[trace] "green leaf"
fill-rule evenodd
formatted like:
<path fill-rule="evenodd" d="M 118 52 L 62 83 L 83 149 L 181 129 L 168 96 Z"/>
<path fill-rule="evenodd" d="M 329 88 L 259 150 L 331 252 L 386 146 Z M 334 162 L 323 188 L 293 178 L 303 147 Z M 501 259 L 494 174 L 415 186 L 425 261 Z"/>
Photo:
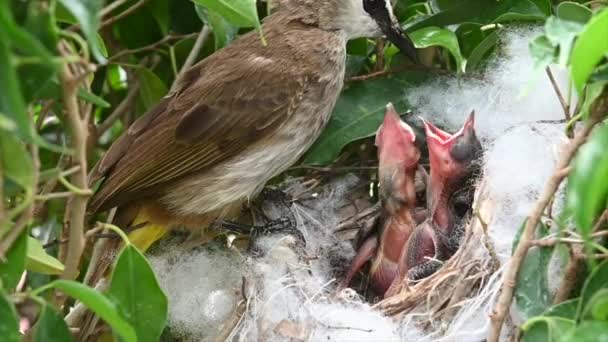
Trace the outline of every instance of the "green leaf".
<path fill-rule="evenodd" d="M 53 20 L 48 7 L 43 5 L 39 6 L 34 2 L 30 2 L 28 17 L 25 28 L 17 24 L 11 16 L 6 2 L 0 2 L 0 38 L 7 47 L 10 59 L 7 65 L 15 69 L 18 75 L 18 85 L 26 102 L 33 99 L 38 91 L 55 73 L 58 69 L 59 64 L 55 60 L 53 55 L 44 44 L 54 45 L 58 38 L 48 31 L 54 31 Z M 25 139 L 31 137 L 31 132 L 22 132 Z M 12 114 L 1 107 L 7 114 Z M 7 75 L 11 79 L 13 75 Z M 12 101 L 21 101 L 17 99 Z"/>
<path fill-rule="evenodd" d="M 21 342 L 21 336 L 19 332 L 19 325 L 17 315 L 15 309 L 13 305 L 8 299 L 4 291 L 0 290 L 0 336 L 2 336 L 2 342 Z"/>
<path fill-rule="evenodd" d="M 4 10 L 0 2 L 0 83 L 2 86 L 2 91 L 0 91 L 0 112 L 4 113 L 12 121 L 17 125 L 19 135 L 24 138 L 30 138 L 32 135 L 32 130 L 30 126 L 30 119 L 26 112 L 25 102 L 21 91 L 19 82 L 14 64 L 14 58 L 10 53 L 9 48 L 6 44 L 10 38 L 2 29 L 2 25 L 7 25 L 8 20 L 3 20 Z"/>
<path fill-rule="evenodd" d="M 578 22 L 584 25 L 592 16 L 592 12 L 589 8 L 578 3 L 569 1 L 566 1 L 559 4 L 556 9 L 556 14 L 558 18 L 566 20 Z"/>
<path fill-rule="evenodd" d="M 46 290 L 50 288 L 55 288 L 60 290 L 64 293 L 78 300 L 104 320 L 114 332 L 127 342 L 137 342 L 137 336 L 132 326 L 127 321 L 122 318 L 118 312 L 118 308 L 107 298 L 102 294 L 91 288 L 78 282 L 65 280 L 56 280 L 47 285 L 35 290 L 35 294 Z"/>
<path fill-rule="evenodd" d="M 608 80 L 604 81 L 602 80 L 600 81 L 596 81 L 587 85 L 585 89 L 585 95 L 583 104 L 579 112 L 582 116 L 583 119 L 587 119 L 589 117 L 591 108 L 592 105 L 595 101 L 602 93 L 604 88 L 608 82 Z"/>
<path fill-rule="evenodd" d="M 549 289 L 548 274 L 548 270 L 553 248 L 534 246 L 528 252 L 520 270 L 515 291 L 515 296 L 517 307 L 524 319 L 528 319 L 544 312 L 552 304 L 552 297 Z M 547 235 L 548 229 L 541 225 L 537 230 L 537 238 L 541 238 Z"/>
<path fill-rule="evenodd" d="M 574 40 L 583 27 L 581 23 L 573 21 L 564 20 L 553 16 L 548 18 L 545 24 L 545 28 L 546 36 L 551 43 L 555 46 L 559 46 L 559 56 L 558 61 L 560 65 L 565 66 L 568 61 Z"/>
<path fill-rule="evenodd" d="M 543 35 L 535 38 L 530 44 L 530 53 L 534 61 L 534 65 L 536 70 L 541 70 L 550 64 L 554 63 L 556 60 L 556 47 L 551 43 L 547 37 Z"/>
<path fill-rule="evenodd" d="M 92 48 L 92 52 L 96 59 L 101 63 L 105 63 L 106 60 L 103 56 L 102 49 L 97 38 L 97 29 L 100 24 L 100 15 L 103 5 L 103 0 L 59 0 L 62 5 L 76 18 L 84 34 Z"/>
<path fill-rule="evenodd" d="M 231 24 L 218 14 L 209 10 L 203 6 L 195 4 L 196 11 L 203 23 L 209 26 L 213 33 L 214 34 L 215 50 L 218 50 L 230 43 L 236 36 L 238 32 L 238 28 Z"/>
<path fill-rule="evenodd" d="M 604 341 L 608 340 L 608 322 L 592 321 L 585 321 L 579 325 L 568 334 L 563 335 L 560 341 L 567 342 L 575 341 L 578 342 L 591 342 Z"/>
<path fill-rule="evenodd" d="M 63 273 L 64 269 L 64 265 L 57 259 L 51 255 L 47 254 L 39 240 L 28 236 L 26 269 L 43 274 L 57 275 Z"/>
<path fill-rule="evenodd" d="M 585 84 L 589 78 L 597 64 L 608 54 L 608 26 L 608 9 L 604 9 L 593 17 L 585 26 L 574 45 L 573 51 L 571 57 L 570 70 L 574 85 L 580 95 L 582 94 Z"/>
<path fill-rule="evenodd" d="M 0 130 L 3 130 L 10 133 L 15 131 L 17 127 L 16 123 L 6 115 L 0 112 Z"/>
<path fill-rule="evenodd" d="M 133 245 L 128 245 L 119 255 L 107 295 L 119 309 L 122 315 L 135 329 L 139 341 L 157 341 L 166 323 L 168 307 L 167 299 L 160 287 L 151 267 L 143 255 Z"/>
<path fill-rule="evenodd" d="M 14 291 L 25 269 L 25 264 L 27 245 L 27 232 L 23 232 L 13 244 L 6 254 L 6 262 L 0 261 L 0 274 L 1 288 L 8 292 Z"/>
<path fill-rule="evenodd" d="M 493 32 L 483 39 L 471 53 L 468 58 L 466 66 L 466 70 L 474 70 L 480 63 L 485 55 L 495 47 L 498 42 L 498 32 Z"/>
<path fill-rule="evenodd" d="M 79 88 L 78 91 L 78 97 L 99 107 L 103 108 L 107 108 L 111 107 L 111 104 L 106 101 L 102 98 L 94 94 L 83 88 Z"/>
<path fill-rule="evenodd" d="M 165 36 L 169 31 L 170 16 L 169 15 L 170 11 L 169 10 L 169 0 L 151 0 L 145 5 L 155 19 L 162 32 Z"/>
<path fill-rule="evenodd" d="M 40 316 L 34 328 L 34 342 L 45 342 L 49 341 L 56 342 L 68 342 L 73 341 L 72 333 L 70 331 L 64 319 L 51 305 L 45 304 L 42 308 Z"/>
<path fill-rule="evenodd" d="M 432 46 L 440 46 L 445 48 L 454 56 L 457 66 L 458 73 L 464 72 L 465 62 L 460 52 L 460 49 L 457 37 L 455 33 L 449 30 L 436 27 L 427 27 L 410 33 L 409 35 L 414 44 L 418 48 L 424 48 Z"/>
<path fill-rule="evenodd" d="M 553 316 L 568 319 L 575 320 L 577 313 L 577 309 L 580 302 L 580 298 L 573 298 L 575 299 L 568 300 L 555 305 L 551 307 L 543 313 L 543 316 Z"/>
<path fill-rule="evenodd" d="M 27 151 L 22 141 L 14 134 L 0 134 L 0 164 L 3 169 L 5 177 L 9 178 L 24 189 L 28 189 L 32 186 L 33 180 L 33 164 L 31 156 Z"/>
<path fill-rule="evenodd" d="M 577 312 L 577 318 L 580 319 L 583 317 L 584 309 L 597 292 L 603 289 L 608 289 L 608 261 L 605 260 L 594 268 L 587 278 L 583 287 Z"/>
<path fill-rule="evenodd" d="M 536 342 L 543 341 L 550 342 L 557 341 L 565 334 L 571 331 L 575 326 L 575 321 L 558 317 L 552 317 L 538 316 L 527 321 L 521 328 L 524 334 L 523 335 L 522 342 Z"/>
<path fill-rule="evenodd" d="M 260 27 L 256 4 L 256 0 L 194 0 L 195 3 L 204 6 L 222 16 L 229 22 L 234 25 L 240 27 Z"/>
<path fill-rule="evenodd" d="M 493 22 L 498 19 L 502 21 L 509 20 L 543 20 L 547 14 L 542 11 L 529 0 L 506 0 L 498 1 L 476 0 L 463 0 L 459 1 L 445 1 L 445 6 L 441 8 L 440 12 L 426 18 L 415 23 L 407 28 L 408 33 L 422 28 L 432 26 L 437 26 L 441 27 L 466 22 L 472 22 L 482 24 L 488 24 Z"/>
<path fill-rule="evenodd" d="M 52 4 L 38 1 L 31 1 L 28 7 L 27 17 L 24 28 L 29 34 L 29 39 L 35 39 L 41 42 L 48 52 L 41 55 L 35 55 L 28 54 L 28 57 L 37 56 L 40 61 L 35 63 L 25 64 L 20 66 L 18 71 L 24 95 L 28 101 L 37 96 L 39 90 L 53 77 L 58 69 L 55 62 L 47 59 L 52 54 L 56 54 L 56 49 L 59 38 L 57 27 L 55 24 L 54 9 Z M 13 47 L 18 49 L 21 44 L 15 43 Z"/>
<path fill-rule="evenodd" d="M 587 305 L 587 308 L 584 309 L 583 318 L 589 314 L 590 314 L 593 319 L 597 320 L 608 321 L 608 289 L 602 289 L 597 291 Z"/>
<path fill-rule="evenodd" d="M 593 133 L 588 142 L 581 147 L 573 163 L 573 169 L 568 178 L 568 191 L 567 196 L 568 206 L 573 214 L 578 229 L 584 238 L 589 236 L 594 222 L 599 212 L 606 207 L 606 201 L 608 193 L 608 154 L 606 153 L 606 146 L 608 146 L 608 126 L 604 125 L 598 127 Z"/>
<path fill-rule="evenodd" d="M 548 15 L 545 13 L 532 1 L 528 0 L 519 0 L 517 1 L 513 1 L 513 6 L 505 13 L 501 15 L 493 21 L 497 23 L 512 21 L 522 22 L 527 21 L 541 21 Z"/>
<path fill-rule="evenodd" d="M 136 69 L 136 73 L 139 79 L 141 99 L 145 110 L 147 110 L 158 103 L 158 102 L 168 91 L 167 87 L 161 79 L 155 74 L 151 71 L 147 69 L 143 68 Z"/>
<path fill-rule="evenodd" d="M 399 111 L 408 108 L 405 102 L 404 91 L 412 85 L 411 81 L 422 79 L 422 74 L 409 73 L 406 75 L 392 75 L 388 77 L 348 84 L 338 100 L 329 123 L 321 135 L 305 156 L 304 164 L 311 165 L 324 165 L 330 163 L 337 157 L 344 146 L 353 141 L 374 135 L 383 119 L 386 104 L 391 101 Z"/>

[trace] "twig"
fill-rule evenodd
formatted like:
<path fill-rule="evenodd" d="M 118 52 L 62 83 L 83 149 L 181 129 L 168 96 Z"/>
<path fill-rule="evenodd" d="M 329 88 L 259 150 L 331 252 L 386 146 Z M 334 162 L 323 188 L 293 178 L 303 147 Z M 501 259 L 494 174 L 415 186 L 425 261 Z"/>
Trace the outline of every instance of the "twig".
<path fill-rule="evenodd" d="M 187 70 L 195 63 L 200 51 L 208 37 L 211 32 L 208 25 L 205 25 L 197 37 L 193 47 L 175 79 L 172 86 L 173 90 L 180 82 Z"/>
<path fill-rule="evenodd" d="M 550 80 L 554 90 L 558 98 L 564 112 L 565 119 L 568 121 L 571 119 L 570 111 L 570 107 L 569 105 L 565 100 L 553 75 L 548 65 L 545 69 L 545 70 Z"/>
<path fill-rule="evenodd" d="M 102 136 L 107 130 L 111 128 L 115 121 L 126 113 L 135 101 L 140 88 L 139 84 L 136 80 L 133 85 L 131 85 L 126 97 L 122 101 L 110 115 L 103 122 L 99 124 L 96 130 L 98 137 Z"/>
<path fill-rule="evenodd" d="M 124 50 L 110 57 L 108 60 L 109 63 L 112 63 L 118 60 L 122 57 L 126 55 L 134 54 L 142 52 L 151 51 L 157 49 L 158 47 L 171 42 L 175 40 L 179 40 L 188 39 L 196 37 L 199 33 L 191 33 L 193 34 L 175 35 L 167 35 L 162 39 L 152 44 L 139 48 L 134 49 Z"/>
<path fill-rule="evenodd" d="M 584 264 L 584 260 L 583 245 L 574 245 L 570 247 L 570 259 L 565 268 L 564 275 L 554 297 L 553 301 L 554 305 L 560 303 L 568 299 L 577 282 L 577 277 Z M 608 235 L 608 231 L 599 229 L 605 224 L 608 219 L 608 209 L 606 209 L 597 221 L 592 231 L 595 232 L 590 236 L 594 239 L 604 237 Z"/>
<path fill-rule="evenodd" d="M 87 122 L 81 118 L 77 100 L 77 92 L 79 84 L 77 81 L 80 77 L 73 74 L 69 69 L 69 65 L 65 64 L 60 73 L 60 78 L 63 89 L 63 98 L 66 120 L 68 124 L 71 135 L 71 144 L 74 151 L 73 164 L 80 167 L 79 171 L 75 173 L 71 176 L 71 183 L 79 189 L 84 191 L 81 193 L 74 193 L 72 197 L 68 200 L 66 207 L 64 222 L 64 233 L 68 229 L 68 244 L 64 262 L 66 267 L 60 278 L 67 279 L 73 279 L 77 278 L 80 261 L 84 247 L 85 242 L 84 237 L 84 224 L 86 211 L 86 207 L 90 191 L 87 186 L 87 167 L 86 144 L 88 132 L 87 129 Z"/>
<path fill-rule="evenodd" d="M 125 3 L 126 3 L 127 0 L 118 0 L 111 3 L 107 6 L 103 8 L 101 12 L 101 16 L 102 18 L 109 14 L 116 9 Z"/>
<path fill-rule="evenodd" d="M 442 69 L 435 68 L 431 68 L 423 65 L 408 65 L 406 66 L 402 66 L 394 69 L 375 71 L 365 75 L 353 76 L 346 79 L 345 82 L 350 82 L 365 81 L 371 79 L 383 77 L 402 72 L 407 71 L 417 71 L 430 72 L 438 74 L 451 74 L 447 71 Z"/>
<path fill-rule="evenodd" d="M 570 294 L 574 288 L 577 281 L 577 277 L 583 264 L 583 245 L 572 245 L 570 249 L 570 259 L 564 270 L 564 274 L 559 287 L 555 294 L 553 301 L 554 305 L 560 303 L 568 299 Z"/>
<path fill-rule="evenodd" d="M 102 22 L 99 28 L 100 29 L 113 24 L 114 23 L 132 14 L 140 8 L 144 6 L 146 4 L 147 0 L 139 0 L 139 1 L 124 11 L 117 15 L 113 16 L 106 20 Z"/>
<path fill-rule="evenodd" d="M 569 165 L 579 148 L 585 141 L 597 123 L 601 121 L 601 117 L 608 109 L 608 91 L 605 91 L 603 95 L 596 101 L 591 116 L 582 130 L 570 143 L 566 148 L 561 159 L 558 163 L 555 172 L 550 178 L 545 186 L 544 190 L 528 218 L 525 225 L 518 245 L 512 256 L 508 267 L 504 275 L 500 294 L 494 310 L 490 317 L 490 328 L 488 336 L 488 342 L 498 342 L 503 323 L 512 302 L 513 294 L 517 281 L 519 270 L 527 254 L 528 250 L 531 246 L 529 242 L 533 239 L 536 228 L 545 209 L 561 183 L 566 176 Z"/>
<path fill-rule="evenodd" d="M 366 217 L 371 216 L 378 215 L 380 211 L 380 204 L 378 203 L 376 204 L 357 214 L 356 214 L 349 218 L 341 222 L 335 227 L 331 230 L 334 232 L 337 232 L 354 227 L 362 219 Z"/>

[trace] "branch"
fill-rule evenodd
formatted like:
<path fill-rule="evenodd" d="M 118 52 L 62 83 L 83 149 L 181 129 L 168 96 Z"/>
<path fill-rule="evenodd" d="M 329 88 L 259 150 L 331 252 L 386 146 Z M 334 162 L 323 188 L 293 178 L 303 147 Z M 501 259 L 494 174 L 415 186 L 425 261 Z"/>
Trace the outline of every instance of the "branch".
<path fill-rule="evenodd" d="M 450 72 L 442 69 L 434 68 L 430 68 L 426 66 L 422 65 L 410 65 L 406 66 L 398 67 L 394 69 L 376 71 L 368 74 L 350 77 L 345 80 L 345 82 L 350 82 L 365 81 L 371 79 L 383 77 L 402 72 L 407 71 L 413 71 L 430 72 L 438 74 L 450 74 Z"/>
<path fill-rule="evenodd" d="M 75 153 L 72 160 L 73 166 L 79 166 L 78 171 L 71 175 L 71 183 L 83 192 L 74 193 L 68 201 L 66 208 L 64 222 L 64 233 L 69 229 L 68 238 L 67 253 L 64 260 L 65 266 L 64 272 L 60 277 L 64 279 L 75 279 L 79 272 L 79 266 L 85 242 L 84 235 L 84 226 L 87 201 L 90 194 L 87 184 L 87 167 L 86 144 L 88 132 L 87 127 L 87 123 L 81 118 L 77 100 L 78 81 L 80 78 L 74 75 L 70 70 L 69 65 L 64 64 L 60 73 L 60 78 L 63 89 L 63 99 L 65 111 L 65 115 L 71 135 L 71 144 Z"/>
<path fill-rule="evenodd" d="M 568 173 L 564 171 L 569 169 L 569 165 L 581 145 L 583 145 L 596 124 L 601 121 L 603 115 L 608 109 L 608 89 L 596 102 L 591 116 L 582 130 L 570 143 L 566 148 L 562 157 L 557 164 L 555 173 L 549 179 L 541 195 L 526 221 L 519 243 L 511 258 L 509 265 L 504 275 L 500 294 L 494 310 L 490 317 L 490 328 L 488 336 L 488 342 L 498 342 L 501 329 L 512 301 L 514 291 L 517 281 L 519 270 L 527 254 L 528 250 L 531 246 L 530 242 L 533 238 L 536 229 L 543 213 L 553 197 L 559 186 Z"/>
<path fill-rule="evenodd" d="M 140 88 L 139 84 L 136 80 L 128 91 L 127 95 L 123 100 L 116 108 L 106 119 L 106 120 L 99 124 L 96 130 L 97 132 L 97 136 L 100 137 L 109 129 L 110 129 L 116 120 L 124 115 L 129 109 L 137 98 L 138 93 Z"/>
<path fill-rule="evenodd" d="M 571 119 L 570 111 L 570 107 L 569 105 L 565 100 L 553 75 L 548 65 L 545 69 L 545 70 L 550 80 L 554 90 L 558 98 L 564 112 L 565 119 L 568 121 Z"/>
<path fill-rule="evenodd" d="M 193 47 L 188 56 L 186 60 L 182 66 L 179 72 L 176 76 L 171 88 L 170 92 L 174 90 L 181 82 L 182 79 L 187 72 L 188 69 L 195 63 L 200 51 L 208 37 L 211 32 L 208 25 L 205 25 L 201 31 L 198 35 Z"/>
<path fill-rule="evenodd" d="M 190 33 L 192 34 L 176 35 L 167 35 L 162 39 L 154 43 L 140 48 L 134 49 L 124 50 L 114 55 L 108 59 L 108 63 L 112 63 L 117 61 L 122 57 L 126 55 L 155 50 L 160 46 L 161 46 L 174 40 L 180 40 L 193 38 L 199 35 L 196 33 Z"/>
<path fill-rule="evenodd" d="M 210 33 L 211 32 L 208 25 L 205 25 L 199 34 L 196 40 L 192 49 L 189 54 L 180 71 L 180 76 L 195 63 L 199 53 Z"/>
<path fill-rule="evenodd" d="M 122 19 L 132 14 L 140 8 L 144 6 L 146 4 L 147 0 L 139 0 L 139 1 L 127 9 L 123 12 L 117 15 L 113 16 L 108 19 L 103 21 L 100 26 L 99 29 L 100 30 L 105 27 L 109 26 Z"/>

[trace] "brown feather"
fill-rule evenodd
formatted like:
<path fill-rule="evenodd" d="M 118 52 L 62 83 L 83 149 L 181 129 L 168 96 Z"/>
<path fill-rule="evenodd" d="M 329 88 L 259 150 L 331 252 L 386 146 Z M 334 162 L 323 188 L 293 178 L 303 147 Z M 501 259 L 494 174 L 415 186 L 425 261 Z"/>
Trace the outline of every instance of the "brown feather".
<path fill-rule="evenodd" d="M 95 167 L 90 178 L 92 182 L 105 178 L 100 189 L 90 201 L 89 210 L 93 212 L 103 210 L 142 198 L 155 196 L 171 182 L 193 173 L 199 173 L 227 159 L 234 157 L 285 123 L 297 107 L 307 89 L 320 81 L 316 71 L 323 68 L 324 59 L 310 58 L 304 49 L 314 49 L 316 46 L 300 46 L 300 38 L 311 34 L 319 36 L 309 41 L 323 45 L 324 39 L 335 39 L 336 34 L 304 25 L 278 13 L 264 24 L 264 35 L 271 48 L 261 46 L 258 33 L 252 32 L 241 37 L 230 45 L 208 57 L 191 68 L 174 91 L 132 125 L 113 145 Z"/>

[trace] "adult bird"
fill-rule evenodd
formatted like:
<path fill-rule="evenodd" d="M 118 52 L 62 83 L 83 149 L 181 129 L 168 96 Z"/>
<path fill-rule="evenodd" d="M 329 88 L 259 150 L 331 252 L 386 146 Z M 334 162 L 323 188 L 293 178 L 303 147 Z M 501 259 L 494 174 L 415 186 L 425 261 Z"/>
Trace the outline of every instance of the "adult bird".
<path fill-rule="evenodd" d="M 278 0 L 275 11 L 264 19 L 261 29 L 267 44 L 263 45 L 257 32 L 247 33 L 190 68 L 167 96 L 130 126 L 110 148 L 90 173 L 90 184 L 101 181 L 100 187 L 89 203 L 89 212 L 94 213 L 117 207 L 116 224 L 125 227 L 147 223 L 141 236 L 132 235 L 135 244 L 144 249 L 164 234 L 168 227 L 179 225 L 203 227 L 220 218 L 232 216 L 271 179 L 295 163 L 316 139 L 327 122 L 342 88 L 344 79 L 347 41 L 356 38 L 385 36 L 415 61 L 416 57 L 414 46 L 401 30 L 392 12 L 390 0 Z"/>

